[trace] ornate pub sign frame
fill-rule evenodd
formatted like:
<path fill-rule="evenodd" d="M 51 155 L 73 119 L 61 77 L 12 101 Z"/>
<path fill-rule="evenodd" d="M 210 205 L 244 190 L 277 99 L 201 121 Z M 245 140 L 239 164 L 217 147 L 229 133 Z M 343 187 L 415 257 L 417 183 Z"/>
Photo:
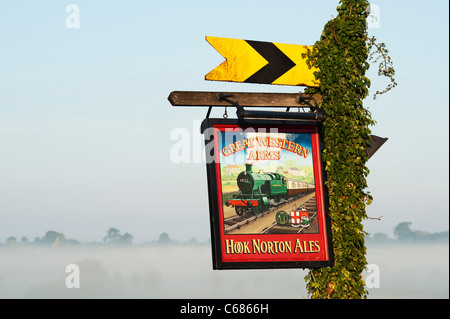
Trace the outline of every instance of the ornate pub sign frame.
<path fill-rule="evenodd" d="M 213 264 L 213 269 L 314 268 L 332 266 L 334 262 L 328 207 L 328 194 L 324 181 L 326 177 L 321 158 L 320 121 L 267 119 L 212 119 L 208 118 L 203 121 L 201 129 L 205 139 Z"/>

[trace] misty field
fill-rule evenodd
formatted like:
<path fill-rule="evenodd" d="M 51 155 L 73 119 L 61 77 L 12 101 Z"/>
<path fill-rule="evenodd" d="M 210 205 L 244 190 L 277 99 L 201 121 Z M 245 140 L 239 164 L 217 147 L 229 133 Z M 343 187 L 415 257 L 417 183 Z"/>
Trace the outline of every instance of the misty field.
<path fill-rule="evenodd" d="M 0 298 L 275 298 L 308 298 L 304 280 L 307 271 L 299 269 L 273 270 L 212 271 L 210 244 L 183 245 L 133 245 L 123 248 L 85 245 L 54 249 L 50 247 L 4 247 L 0 249 Z M 449 244 L 392 245 L 369 245 L 367 257 L 369 264 L 375 264 L 379 270 L 379 288 L 369 288 L 369 298 L 449 298 Z M 66 271 L 66 265 L 77 264 L 80 270 L 80 288 L 66 288 L 66 278 L 72 274 Z"/>

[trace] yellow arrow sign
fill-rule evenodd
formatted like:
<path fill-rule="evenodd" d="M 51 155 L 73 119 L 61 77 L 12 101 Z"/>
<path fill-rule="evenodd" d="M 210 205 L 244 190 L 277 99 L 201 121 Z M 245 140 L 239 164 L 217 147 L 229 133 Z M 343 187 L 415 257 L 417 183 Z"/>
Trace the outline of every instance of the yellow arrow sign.
<path fill-rule="evenodd" d="M 320 84 L 315 79 L 314 72 L 318 70 L 314 68 L 309 69 L 305 61 L 302 57 L 302 53 L 306 53 L 308 49 L 313 48 L 307 46 L 256 41 L 214 37 L 207 36 L 206 39 L 226 60 L 221 64 L 206 75 L 204 79 L 215 81 L 225 81 L 251 83 L 272 84 L 316 87 Z"/>

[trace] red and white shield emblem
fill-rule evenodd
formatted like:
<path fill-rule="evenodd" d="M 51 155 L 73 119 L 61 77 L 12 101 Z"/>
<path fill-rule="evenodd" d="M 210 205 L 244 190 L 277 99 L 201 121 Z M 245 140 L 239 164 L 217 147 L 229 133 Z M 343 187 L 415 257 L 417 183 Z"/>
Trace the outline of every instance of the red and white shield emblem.
<path fill-rule="evenodd" d="M 300 212 L 301 216 L 301 226 L 304 227 L 309 227 L 310 223 L 309 225 L 310 220 L 309 217 L 309 213 L 305 210 L 304 210 Z"/>
<path fill-rule="evenodd" d="M 291 211 L 290 215 L 291 217 L 291 223 L 293 227 L 299 227 L 300 225 L 301 220 L 300 216 L 300 212 L 298 211 Z"/>

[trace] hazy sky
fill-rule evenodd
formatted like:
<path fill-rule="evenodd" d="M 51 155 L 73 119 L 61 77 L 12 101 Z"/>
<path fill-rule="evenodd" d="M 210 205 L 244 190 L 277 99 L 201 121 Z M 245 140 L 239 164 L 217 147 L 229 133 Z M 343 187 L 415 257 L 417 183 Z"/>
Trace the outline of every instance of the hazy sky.
<path fill-rule="evenodd" d="M 2 0 L 0 7 L 0 243 L 10 236 L 26 236 L 31 240 L 49 230 L 63 232 L 67 237 L 85 241 L 100 241 L 111 226 L 134 235 L 135 242 L 154 241 L 163 231 L 179 241 L 194 237 L 203 241 L 210 237 L 205 165 L 201 163 L 173 163 L 169 153 L 178 140 L 169 138 L 176 128 L 180 132 L 188 132 L 192 147 L 190 156 L 194 162 L 199 151 L 199 125 L 206 113 L 205 108 L 173 108 L 167 100 L 169 93 L 175 90 L 266 92 L 297 92 L 304 88 L 204 81 L 204 76 L 224 60 L 205 40 L 205 35 L 283 43 L 312 45 L 318 40 L 325 24 L 336 12 L 338 0 L 302 1 L 231 0 L 151 1 L 43 1 Z M 370 34 L 386 43 L 394 62 L 398 87 L 387 95 L 365 101 L 377 123 L 372 133 L 390 139 L 368 163 L 371 173 L 368 180 L 374 203 L 367 209 L 370 217 L 383 216 L 382 221 L 365 221 L 365 231 L 392 234 L 393 227 L 403 221 L 412 221 L 412 228 L 433 232 L 448 230 L 449 200 L 449 100 L 448 96 L 449 20 L 448 0 L 414 1 L 378 1 L 373 2 L 379 9 L 379 28 L 370 28 Z M 372 66 L 369 76 L 372 80 L 372 91 L 383 89 L 388 81 L 376 78 L 377 66 Z M 79 28 L 72 28 L 76 20 L 65 21 L 73 11 L 65 12 L 68 4 L 76 4 L 79 9 Z M 223 110 L 214 110 L 212 116 L 222 117 Z"/>

